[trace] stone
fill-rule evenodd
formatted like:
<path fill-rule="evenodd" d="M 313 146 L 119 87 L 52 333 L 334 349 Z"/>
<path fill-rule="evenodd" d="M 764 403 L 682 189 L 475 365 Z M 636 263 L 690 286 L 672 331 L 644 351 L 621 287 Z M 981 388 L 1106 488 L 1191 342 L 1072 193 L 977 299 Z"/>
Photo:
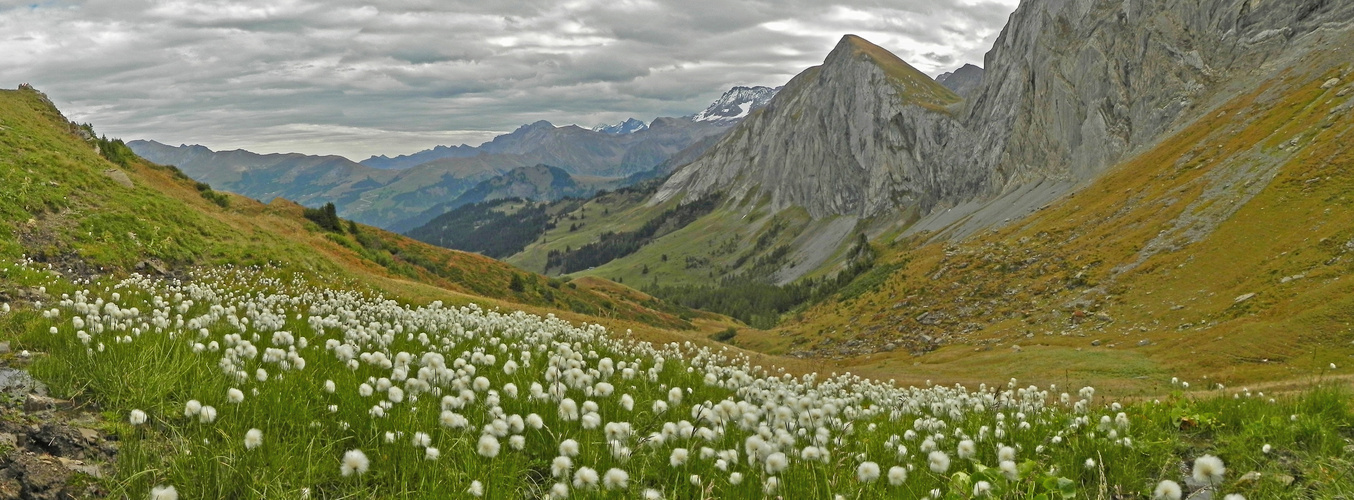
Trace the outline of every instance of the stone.
<path fill-rule="evenodd" d="M 1099 347 L 1102 343 L 1102 341 L 1098 339 L 1097 340 L 1093 340 L 1091 343 L 1091 346 Z"/>
<path fill-rule="evenodd" d="M 1322 89 L 1329 89 L 1337 86 L 1340 82 L 1339 78 L 1332 78 L 1325 81 L 1321 86 Z"/>
<path fill-rule="evenodd" d="M 1151 345 L 1151 341 L 1146 339 L 1141 339 L 1143 340 L 1138 341 L 1137 346 L 1142 347 Z"/>
<path fill-rule="evenodd" d="M 33 412 L 47 410 L 68 410 L 74 408 L 74 401 L 63 400 L 31 393 L 27 395 L 24 405 L 25 411 Z"/>
<path fill-rule="evenodd" d="M 1248 293 L 1239 296 L 1234 299 L 1234 303 L 1241 303 L 1251 299 L 1256 296 L 1256 293 Z"/>

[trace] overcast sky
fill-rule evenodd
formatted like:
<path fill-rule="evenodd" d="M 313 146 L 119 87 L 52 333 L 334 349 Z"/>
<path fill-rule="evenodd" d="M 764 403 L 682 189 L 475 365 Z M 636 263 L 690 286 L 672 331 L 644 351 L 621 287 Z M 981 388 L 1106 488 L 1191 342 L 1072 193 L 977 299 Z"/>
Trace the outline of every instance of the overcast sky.
<path fill-rule="evenodd" d="M 802 69 L 819 63 L 843 34 L 855 33 L 889 50 L 931 76 L 968 63 L 979 64 L 1019 0 L 740 1 L 736 0 L 418 0 L 359 3 L 342 0 L 280 0 L 246 1 L 184 0 L 28 1 L 0 0 L 0 88 L 29 82 L 44 92 L 73 120 L 92 123 L 101 134 L 128 139 L 152 139 L 171 144 L 196 143 L 215 149 L 340 154 L 358 161 L 374 154 L 401 155 L 441 144 L 479 143 L 531 121 L 586 125 L 694 114 L 733 85 L 781 85 Z"/>

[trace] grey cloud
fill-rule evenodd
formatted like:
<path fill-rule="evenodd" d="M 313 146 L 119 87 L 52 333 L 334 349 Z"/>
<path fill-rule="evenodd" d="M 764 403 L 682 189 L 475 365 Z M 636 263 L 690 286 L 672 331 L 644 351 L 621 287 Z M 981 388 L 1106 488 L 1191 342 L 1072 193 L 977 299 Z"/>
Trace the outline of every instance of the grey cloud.
<path fill-rule="evenodd" d="M 1 85 L 32 83 L 49 94 L 73 119 L 90 122 L 106 135 L 272 152 L 336 153 L 358 159 L 374 154 L 400 154 L 445 143 L 478 142 L 538 119 L 583 125 L 695 113 L 732 85 L 778 85 L 822 59 L 843 34 L 856 33 L 892 51 L 922 70 L 935 75 L 967 62 L 979 64 L 1017 0 L 851 0 L 829 3 L 813 0 L 756 1 L 692 0 L 321 1 L 317 0 L 102 0 L 32 4 L 0 0 Z"/>

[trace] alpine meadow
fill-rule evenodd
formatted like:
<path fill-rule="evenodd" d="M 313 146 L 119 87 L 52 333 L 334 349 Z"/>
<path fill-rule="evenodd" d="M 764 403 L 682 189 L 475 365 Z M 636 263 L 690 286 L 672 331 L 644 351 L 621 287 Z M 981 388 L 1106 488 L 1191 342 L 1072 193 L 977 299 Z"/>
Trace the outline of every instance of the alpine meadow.
<path fill-rule="evenodd" d="M 0 7 L 4 75 L 17 89 L 0 91 L 0 499 L 926 499 L 1135 500 L 1354 499 L 1354 28 L 1354 3 L 1336 0 L 1037 0 L 830 2 L 450 2 L 440 5 L 213 2 L 202 5 L 122 1 Z"/>

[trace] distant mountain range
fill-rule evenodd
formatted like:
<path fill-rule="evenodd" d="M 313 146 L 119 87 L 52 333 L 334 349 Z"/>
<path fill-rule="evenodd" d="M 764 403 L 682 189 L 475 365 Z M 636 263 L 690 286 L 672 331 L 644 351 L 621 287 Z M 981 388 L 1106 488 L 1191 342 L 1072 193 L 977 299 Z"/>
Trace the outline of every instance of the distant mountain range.
<path fill-rule="evenodd" d="M 220 189 L 267 201 L 280 196 L 308 206 L 335 203 L 341 216 L 383 228 L 409 229 L 457 205 L 459 197 L 479 184 L 523 167 L 549 166 L 576 178 L 570 182 L 579 189 L 625 185 L 628 179 L 648 178 L 674 156 L 692 154 L 691 147 L 726 132 L 737 120 L 732 118 L 710 119 L 729 106 L 754 109 L 775 89 L 738 87 L 727 92 L 706 111 L 688 118 L 657 118 L 647 125 L 633 119 L 601 132 L 570 125 L 557 127 L 545 120 L 529 124 L 477 146 L 444 146 L 392 158 L 377 155 L 359 164 L 338 156 L 313 156 L 297 154 L 258 154 L 242 150 L 216 152 L 199 145 L 168 146 L 154 141 L 138 140 L 127 143 L 138 154 L 157 163 L 176 165 L 188 175 Z M 547 197 L 581 193 L 530 184 L 545 177 L 514 175 L 497 181 L 501 185 L 485 194 L 487 200 L 508 192 Z"/>
<path fill-rule="evenodd" d="M 648 129 L 648 125 L 641 121 L 633 118 L 630 118 L 614 125 L 600 125 L 592 129 L 593 131 L 616 135 L 624 135 Z"/>

